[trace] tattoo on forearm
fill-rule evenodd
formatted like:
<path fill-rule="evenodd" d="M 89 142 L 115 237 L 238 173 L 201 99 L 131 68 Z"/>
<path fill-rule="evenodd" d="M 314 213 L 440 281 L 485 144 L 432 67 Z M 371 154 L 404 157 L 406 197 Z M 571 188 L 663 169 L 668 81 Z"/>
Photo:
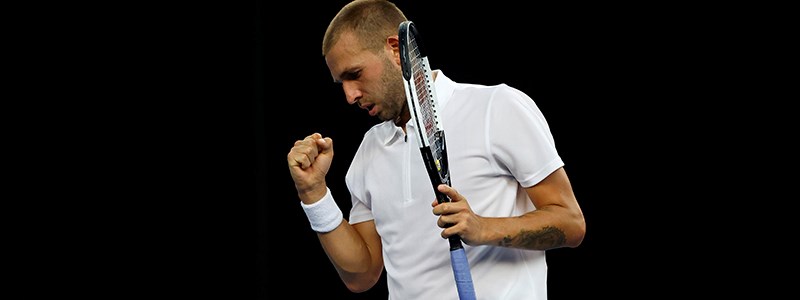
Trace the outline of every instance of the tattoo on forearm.
<path fill-rule="evenodd" d="M 566 240 L 564 232 L 555 227 L 549 226 L 537 231 L 521 230 L 517 236 L 505 236 L 498 244 L 499 246 L 532 249 L 547 249 L 559 247 L 564 245 Z"/>

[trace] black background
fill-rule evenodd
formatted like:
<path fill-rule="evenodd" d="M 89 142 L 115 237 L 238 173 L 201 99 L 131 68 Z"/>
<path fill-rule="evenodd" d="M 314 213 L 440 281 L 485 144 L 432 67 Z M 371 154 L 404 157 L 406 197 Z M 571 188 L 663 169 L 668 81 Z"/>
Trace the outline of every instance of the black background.
<path fill-rule="evenodd" d="M 118 296 L 233 299 L 329 298 L 334 299 L 386 299 L 385 280 L 364 294 L 351 294 L 339 280 L 300 208 L 285 160 L 294 141 L 316 131 L 335 139 L 336 155 L 327 182 L 344 213 L 350 206 L 343 176 L 363 133 L 378 121 L 346 103 L 340 86 L 333 83 L 321 53 L 321 39 L 328 22 L 347 1 L 291 2 L 244 1 L 219 3 L 160 3 L 38 7 L 17 27 L 27 31 L 13 49 L 27 56 L 12 56 L 24 66 L 14 79 L 37 78 L 20 102 L 34 106 L 26 124 L 36 133 L 24 139 L 42 141 L 45 147 L 30 147 L 36 163 L 28 172 L 44 172 L 55 203 L 46 210 L 58 222 L 44 227 L 66 236 L 58 244 L 48 240 L 43 256 L 48 273 L 43 286 L 60 285 L 59 294 Z M 731 240 L 723 216 L 731 216 L 743 195 L 723 196 L 722 192 L 744 193 L 737 167 L 721 157 L 737 148 L 743 126 L 727 122 L 752 106 L 730 104 L 745 86 L 718 82 L 736 68 L 728 63 L 727 37 L 740 31 L 731 20 L 714 18 L 716 7 L 558 3 L 435 1 L 396 1 L 409 19 L 415 22 L 427 44 L 431 64 L 459 83 L 508 84 L 530 95 L 546 117 L 587 221 L 587 234 L 580 248 L 548 250 L 550 299 L 606 298 L 637 299 L 659 296 L 715 295 L 732 290 L 741 268 L 723 259 L 723 242 L 737 241 L 732 249 L 762 244 L 749 241 L 750 232 Z M 90 273 L 75 284 L 62 284 L 59 278 L 74 279 L 73 269 Z M 52 256 L 53 245 L 60 245 L 68 255 Z M 61 210 L 77 208 L 78 212 L 66 214 Z"/>
<path fill-rule="evenodd" d="M 565 4 L 555 6 L 504 1 L 486 5 L 454 1 L 431 3 L 404 1 L 398 3 L 408 18 L 416 23 L 427 43 L 433 68 L 441 68 L 455 81 L 488 84 L 506 83 L 530 94 L 547 118 L 587 222 L 587 236 L 579 248 L 548 251 L 550 299 L 606 298 L 638 298 L 655 293 L 671 293 L 663 289 L 662 272 L 680 272 L 680 260 L 674 260 L 665 249 L 669 243 L 654 234 L 667 225 L 660 207 L 673 201 L 663 180 L 675 161 L 668 156 L 654 157 L 674 151 L 669 128 L 658 121 L 671 113 L 667 105 L 678 105 L 663 84 L 681 63 L 678 44 L 673 44 L 670 30 L 676 23 L 652 21 L 652 8 L 634 9 L 595 4 L 583 6 Z M 255 20 L 255 50 L 253 56 L 254 88 L 252 116 L 255 144 L 257 235 L 257 265 L 259 298 L 270 298 L 287 291 L 306 298 L 363 299 L 385 299 L 385 280 L 365 294 L 351 294 L 340 281 L 299 208 L 284 157 L 295 140 L 315 131 L 334 138 L 337 156 L 327 178 L 339 205 L 346 213 L 350 206 L 342 178 L 362 135 L 376 120 L 347 105 L 339 85 L 333 84 L 321 54 L 321 37 L 328 23 L 344 1 L 331 1 L 309 7 L 274 8 L 264 4 L 256 5 Z M 690 280 L 678 289 L 683 290 L 694 286 Z M 297 284 L 301 290 L 286 289 Z"/>

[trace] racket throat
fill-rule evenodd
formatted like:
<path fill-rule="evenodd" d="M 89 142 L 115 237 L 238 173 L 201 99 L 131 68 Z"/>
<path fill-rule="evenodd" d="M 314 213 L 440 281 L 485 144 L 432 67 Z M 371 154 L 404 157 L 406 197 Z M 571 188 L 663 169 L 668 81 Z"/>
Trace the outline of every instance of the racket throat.
<path fill-rule="evenodd" d="M 439 203 L 451 201 L 446 195 L 438 191 L 437 187 L 442 184 L 451 185 L 449 173 L 449 168 L 447 168 L 446 156 L 443 156 L 437 160 L 432 153 L 428 146 L 420 148 L 423 158 L 423 160 L 426 165 L 426 169 Z"/>

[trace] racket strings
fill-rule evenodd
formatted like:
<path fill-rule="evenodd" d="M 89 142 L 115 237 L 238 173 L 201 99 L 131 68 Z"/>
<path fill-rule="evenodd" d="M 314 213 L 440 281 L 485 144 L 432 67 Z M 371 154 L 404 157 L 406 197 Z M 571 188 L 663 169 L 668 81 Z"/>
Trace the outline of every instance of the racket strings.
<path fill-rule="evenodd" d="M 432 95 L 430 86 L 432 78 L 429 77 L 427 62 L 421 54 L 420 49 L 413 36 L 410 40 L 410 54 L 412 75 L 418 102 L 422 119 L 422 123 L 425 128 L 428 143 L 431 148 L 438 171 L 441 171 L 441 165 L 443 146 L 437 134 L 438 128 L 438 120 L 436 117 L 436 109 Z"/>
<path fill-rule="evenodd" d="M 435 141 L 435 135 L 438 127 L 437 120 L 435 117 L 435 107 L 432 100 L 430 90 L 430 79 L 426 73 L 426 68 L 425 61 L 421 54 L 416 40 L 412 38 L 410 43 L 411 47 L 410 52 L 412 53 L 411 58 L 411 65 L 413 80 L 415 84 L 415 91 L 417 94 L 417 99 L 422 117 L 422 121 L 429 142 Z"/>

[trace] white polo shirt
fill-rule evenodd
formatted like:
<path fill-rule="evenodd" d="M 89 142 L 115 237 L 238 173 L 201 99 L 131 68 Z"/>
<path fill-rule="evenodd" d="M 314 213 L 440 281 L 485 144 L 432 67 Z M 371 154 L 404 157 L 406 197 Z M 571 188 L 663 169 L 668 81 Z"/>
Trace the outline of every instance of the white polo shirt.
<path fill-rule="evenodd" d="M 465 196 L 474 212 L 483 217 L 507 217 L 518 216 L 535 209 L 523 188 L 532 186 L 563 165 L 545 118 L 531 98 L 520 91 L 504 84 L 489 86 L 455 83 L 438 70 L 435 83 L 447 145 L 452 186 Z M 436 224 L 437 216 L 433 215 L 431 204 L 435 200 L 434 190 L 426 173 L 415 135 L 407 135 L 390 120 L 374 126 L 366 133 L 346 175 L 346 183 L 351 194 L 352 208 L 348 219 L 351 224 L 373 220 L 382 239 L 383 255 L 388 281 L 389 299 L 459 299 L 450 263 L 449 242 L 440 236 L 441 230 Z M 470 265 L 477 299 L 547 299 L 547 268 L 544 251 L 523 250 L 494 246 L 464 246 Z M 407 128 L 411 133 L 414 125 L 409 122 Z"/>

